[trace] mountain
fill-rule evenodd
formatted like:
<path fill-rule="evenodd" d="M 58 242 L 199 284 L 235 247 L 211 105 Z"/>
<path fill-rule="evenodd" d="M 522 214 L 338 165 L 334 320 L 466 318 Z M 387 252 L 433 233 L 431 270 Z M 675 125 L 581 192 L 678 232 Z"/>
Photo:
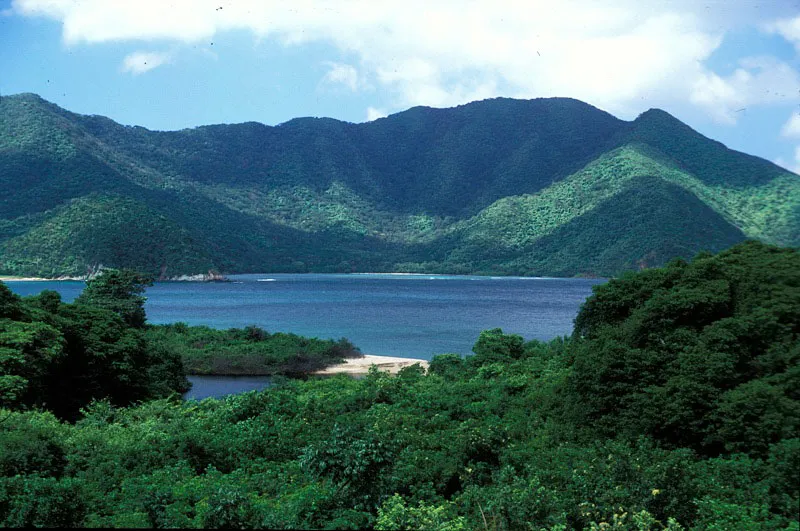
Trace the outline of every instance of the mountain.
<path fill-rule="evenodd" d="M 562 98 L 523 100 L 497 98 L 446 109 L 418 107 L 361 125 L 324 118 L 298 118 L 274 127 L 252 122 L 163 132 L 121 125 L 105 117 L 73 114 L 30 93 L 0 98 L 0 187 L 8 192 L 0 196 L 0 273 L 49 276 L 84 274 L 100 265 L 135 267 L 164 277 L 218 270 L 226 272 L 301 272 L 398 271 L 542 275 L 613 275 L 624 270 L 660 265 L 675 256 L 691 257 L 701 250 L 718 251 L 748 237 L 786 246 L 800 246 L 800 177 L 764 160 L 732 150 L 699 134 L 662 110 L 649 110 L 630 123 L 577 100 Z"/>

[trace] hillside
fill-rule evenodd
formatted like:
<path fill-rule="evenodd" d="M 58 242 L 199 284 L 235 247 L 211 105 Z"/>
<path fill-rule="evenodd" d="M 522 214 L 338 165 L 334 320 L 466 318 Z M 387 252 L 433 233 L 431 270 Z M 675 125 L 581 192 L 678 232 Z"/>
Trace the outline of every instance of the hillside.
<path fill-rule="evenodd" d="M 493 99 L 449 109 L 414 108 L 373 122 L 354 124 L 328 119 L 300 118 L 272 127 L 252 122 L 164 132 L 120 125 L 107 118 L 74 114 L 29 93 L 0 98 L 0 187 L 11 192 L 0 197 L 0 274 L 42 275 L 83 274 L 99 265 L 135 267 L 165 277 L 216 269 L 226 272 L 294 272 L 405 271 L 541 275 L 613 275 L 623 270 L 660 265 L 674 256 L 690 257 L 701 250 L 718 251 L 748 237 L 791 247 L 800 245 L 800 177 L 759 158 L 736 152 L 703 136 L 661 110 L 651 110 L 628 123 L 580 101 L 563 98 L 527 100 Z"/>

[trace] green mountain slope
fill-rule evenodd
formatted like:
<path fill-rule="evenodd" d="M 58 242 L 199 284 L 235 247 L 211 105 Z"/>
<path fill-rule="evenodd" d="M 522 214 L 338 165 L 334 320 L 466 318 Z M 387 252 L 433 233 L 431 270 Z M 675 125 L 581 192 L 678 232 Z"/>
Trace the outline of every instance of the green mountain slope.
<path fill-rule="evenodd" d="M 668 163 L 683 173 L 685 178 L 679 183 L 691 191 L 751 237 L 783 245 L 800 246 L 800 188 L 798 176 L 763 159 L 726 148 L 723 144 L 704 137 L 665 112 L 653 109 L 644 113 L 634 122 L 629 137 L 632 141 L 645 143 L 667 157 Z"/>
<path fill-rule="evenodd" d="M 133 268 L 148 271 L 201 271 L 213 268 L 213 263 L 206 250 L 176 223 L 142 204 L 122 197 L 91 195 L 50 211 L 44 219 L 19 236 L 11 238 L 0 244 L 0 252 L 9 268 L 45 276 L 78 275 L 86 273 L 86 264 L 126 264 Z"/>
<path fill-rule="evenodd" d="M 580 101 L 563 98 L 528 100 L 493 99 L 449 109 L 414 108 L 367 124 L 353 124 L 330 119 L 300 118 L 274 127 L 249 123 L 160 132 L 117 124 L 105 117 L 77 115 L 30 94 L 0 98 L 0 187 L 10 192 L 0 196 L 0 274 L 42 275 L 82 274 L 100 265 L 137 267 L 166 277 L 218 269 L 225 272 L 402 270 L 406 271 L 556 275 L 613 275 L 621 270 L 662 264 L 674 255 L 689 257 L 701 250 L 719 250 L 747 237 L 789 246 L 800 246 L 800 177 L 759 158 L 733 151 L 695 132 L 663 111 L 652 110 L 627 123 Z"/>
<path fill-rule="evenodd" d="M 85 129 L 119 151 L 142 161 L 166 175 L 180 175 L 195 182 L 239 186 L 305 186 L 321 192 L 338 182 L 386 210 L 444 216 L 474 213 L 501 197 L 521 193 L 531 193 L 580 168 L 613 144 L 612 138 L 625 130 L 625 123 L 606 113 L 577 100 L 556 98 L 525 101 L 499 99 L 448 109 L 415 108 L 370 123 L 352 124 L 329 119 L 299 118 L 272 128 L 256 123 L 210 126 L 175 132 L 150 132 L 140 128 L 124 128 L 97 116 L 77 120 Z"/>
<path fill-rule="evenodd" d="M 505 270 L 523 270 L 528 274 L 567 276 L 597 274 L 609 277 L 622 270 L 639 269 L 664 263 L 677 256 L 691 256 L 702 250 L 719 251 L 746 239 L 744 234 L 692 194 L 676 185 L 654 177 L 644 177 L 634 181 L 620 193 L 600 204 L 585 215 L 577 217 L 542 238 L 526 253 L 505 265 Z"/>

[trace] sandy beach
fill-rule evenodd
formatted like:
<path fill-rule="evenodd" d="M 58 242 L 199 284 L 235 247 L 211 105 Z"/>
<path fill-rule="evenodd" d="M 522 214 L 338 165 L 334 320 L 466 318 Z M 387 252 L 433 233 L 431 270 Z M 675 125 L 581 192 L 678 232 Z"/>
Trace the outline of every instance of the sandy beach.
<path fill-rule="evenodd" d="M 348 374 L 351 375 L 363 375 L 367 374 L 371 365 L 376 365 L 379 370 L 395 374 L 403 368 L 419 363 L 423 368 L 427 369 L 428 365 L 428 361 L 420 359 L 394 357 L 370 355 L 365 355 L 359 358 L 348 359 L 342 364 L 332 366 L 314 373 L 320 375 Z"/>

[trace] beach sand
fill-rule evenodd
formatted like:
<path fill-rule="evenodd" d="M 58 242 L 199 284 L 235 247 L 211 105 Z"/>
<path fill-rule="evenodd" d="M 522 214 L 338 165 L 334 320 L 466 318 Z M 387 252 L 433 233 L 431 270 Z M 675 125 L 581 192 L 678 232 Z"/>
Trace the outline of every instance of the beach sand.
<path fill-rule="evenodd" d="M 428 365 L 428 361 L 419 359 L 392 357 L 371 355 L 364 355 L 363 357 L 350 359 L 346 359 L 345 363 L 331 366 L 319 371 L 312 374 L 323 375 L 346 374 L 351 375 L 366 375 L 371 365 L 375 364 L 380 371 L 387 371 L 392 374 L 395 374 L 403 368 L 419 363 L 423 368 L 427 369 Z"/>

